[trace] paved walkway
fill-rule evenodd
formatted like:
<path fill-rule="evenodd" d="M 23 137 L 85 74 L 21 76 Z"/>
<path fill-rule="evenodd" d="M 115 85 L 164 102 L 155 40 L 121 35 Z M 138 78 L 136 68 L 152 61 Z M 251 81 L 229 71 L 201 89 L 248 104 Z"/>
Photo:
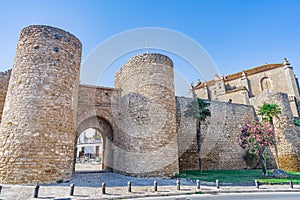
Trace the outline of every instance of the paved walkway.
<path fill-rule="evenodd" d="M 72 180 L 68 183 L 44 184 L 40 186 L 39 195 L 39 199 L 54 199 L 58 200 L 83 199 L 123 199 L 136 197 L 159 196 L 175 195 L 197 193 L 201 192 L 206 193 L 252 192 L 300 192 L 300 185 L 294 185 L 294 189 L 290 189 L 288 185 L 261 185 L 259 189 L 255 188 L 254 184 L 246 186 L 223 186 L 221 185 L 219 189 L 216 188 L 214 183 L 207 183 L 201 182 L 201 186 L 200 190 L 196 188 L 196 183 L 192 181 L 181 180 L 181 187 L 178 191 L 176 185 L 176 180 L 172 179 L 149 179 L 130 177 L 114 173 L 89 173 L 87 174 L 75 174 Z M 21 185 L 2 185 L 2 191 L 0 195 L 0 200 L 19 200 L 34 199 L 33 196 L 35 186 Z M 106 194 L 102 194 L 101 184 L 103 181 L 107 182 Z M 70 196 L 70 186 L 71 182 L 75 184 L 74 196 Z M 154 193 L 153 182 L 155 180 L 158 182 L 158 191 Z M 128 181 L 132 181 L 132 192 L 128 192 L 127 183 Z"/>

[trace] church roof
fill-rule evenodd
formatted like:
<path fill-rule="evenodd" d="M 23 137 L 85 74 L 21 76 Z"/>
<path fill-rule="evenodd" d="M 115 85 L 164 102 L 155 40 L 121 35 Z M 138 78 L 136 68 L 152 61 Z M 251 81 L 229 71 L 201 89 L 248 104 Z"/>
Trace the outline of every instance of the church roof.
<path fill-rule="evenodd" d="M 267 64 L 254 68 L 247 70 L 245 70 L 241 72 L 239 72 L 225 76 L 224 77 L 224 82 L 234 80 L 240 78 L 242 78 L 244 72 L 246 76 L 249 76 L 254 74 L 259 73 L 270 70 L 277 68 L 282 67 L 285 65 L 280 63 L 278 64 Z M 195 86 L 195 89 L 199 89 L 204 87 L 206 83 L 207 86 L 215 84 L 216 80 L 209 80 L 211 81 L 204 82 L 199 84 Z"/>

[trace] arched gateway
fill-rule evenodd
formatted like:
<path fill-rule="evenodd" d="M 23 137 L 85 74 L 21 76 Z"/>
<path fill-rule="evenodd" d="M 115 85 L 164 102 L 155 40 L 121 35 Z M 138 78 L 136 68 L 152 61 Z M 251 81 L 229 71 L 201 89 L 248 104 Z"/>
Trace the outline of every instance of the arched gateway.
<path fill-rule="evenodd" d="M 92 128 L 98 131 L 101 135 L 103 139 L 103 149 L 102 168 L 106 170 L 113 171 L 113 147 L 115 136 L 117 132 L 117 128 L 112 111 L 112 101 L 118 98 L 120 90 L 116 89 L 96 86 L 84 85 L 80 85 L 79 90 L 78 101 L 77 124 L 77 139 L 81 133 L 88 128 Z"/>
<path fill-rule="evenodd" d="M 23 28 L 18 44 L 15 60 L 10 79 L 2 117 L 0 132 L 0 183 L 46 183 L 61 180 L 70 180 L 74 170 L 76 141 L 80 132 L 88 128 L 94 128 L 103 134 L 104 142 L 104 168 L 136 176 L 174 176 L 178 171 L 178 153 L 175 116 L 176 110 L 174 88 L 174 76 L 173 63 L 168 57 L 158 54 L 146 54 L 133 57 L 117 72 L 115 82 L 118 89 L 84 85 L 79 85 L 79 72 L 81 56 L 81 43 L 76 37 L 69 33 L 57 28 L 46 26 L 36 25 Z"/>
<path fill-rule="evenodd" d="M 103 139 L 102 144 L 103 152 L 99 153 L 102 155 L 101 161 L 102 159 L 102 167 L 98 169 L 111 170 L 111 167 L 109 167 L 109 161 L 112 160 L 112 152 L 111 145 L 109 145 L 113 143 L 113 130 L 110 124 L 105 120 L 97 116 L 95 117 L 91 117 L 85 120 L 80 124 L 79 125 L 77 129 L 77 139 L 81 133 L 86 130 L 91 128 L 97 131 L 97 132 L 101 134 L 101 138 Z M 77 151 L 74 152 L 77 153 Z"/>
<path fill-rule="evenodd" d="M 178 173 L 180 164 L 182 169 L 196 169 L 198 158 L 195 136 L 196 128 L 194 119 L 185 117 L 184 113 L 192 99 L 174 96 L 174 72 L 172 60 L 166 56 L 152 53 L 134 56 L 123 65 L 115 74 L 115 88 L 84 85 L 79 85 L 79 74 L 81 55 L 81 43 L 75 36 L 60 29 L 47 26 L 29 26 L 22 30 L 18 44 L 14 63 L 7 90 L 3 90 L 3 94 L 7 93 L 1 121 L 0 134 L 0 183 L 23 184 L 47 183 L 62 180 L 70 180 L 74 171 L 76 141 L 80 132 L 88 128 L 93 128 L 100 131 L 104 139 L 104 168 L 130 175 L 143 177 L 148 176 L 171 177 Z M 230 103 L 214 102 L 211 105 L 212 114 L 209 122 L 210 126 L 201 131 L 211 138 L 202 142 L 202 153 L 206 148 L 207 154 L 203 161 L 207 169 L 242 169 L 248 166 L 242 158 L 243 151 L 236 142 L 236 134 L 240 131 L 240 127 L 248 121 L 252 121 L 255 115 L 253 106 L 249 106 Z M 282 159 L 282 166 L 288 169 L 299 169 L 299 154 L 298 133 L 292 130 L 279 130 L 285 138 L 279 146 L 279 156 L 290 159 Z M 287 112 L 282 112 L 282 119 L 286 119 L 287 127 L 293 127 L 293 119 L 288 96 L 279 93 L 266 98 L 257 98 L 257 103 L 262 100 L 273 99 Z M 221 132 L 213 131 L 214 127 L 222 128 Z M 219 126 L 225 121 L 228 126 Z M 288 66 L 285 70 L 292 70 Z"/>

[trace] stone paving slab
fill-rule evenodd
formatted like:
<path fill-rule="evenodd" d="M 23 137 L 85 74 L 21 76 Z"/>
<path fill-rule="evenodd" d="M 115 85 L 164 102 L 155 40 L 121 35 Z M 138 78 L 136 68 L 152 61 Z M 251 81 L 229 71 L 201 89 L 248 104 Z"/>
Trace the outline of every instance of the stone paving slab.
<path fill-rule="evenodd" d="M 217 189 L 214 183 L 201 182 L 201 187 L 199 191 L 196 187 L 196 182 L 182 179 L 181 182 L 181 190 L 177 190 L 176 183 L 176 179 L 143 178 L 132 177 L 126 176 L 116 173 L 102 172 L 104 173 L 95 173 L 75 174 L 70 182 L 64 183 L 40 184 L 39 198 L 33 198 L 35 185 L 0 185 L 3 187 L 0 196 L 0 200 L 16 200 L 39 199 L 44 199 L 67 200 L 73 199 L 75 200 L 80 199 L 84 200 L 89 199 L 123 199 L 154 196 L 167 196 L 199 193 L 200 192 L 209 194 L 220 193 L 230 193 L 253 192 L 300 192 L 300 185 L 294 185 L 294 189 L 290 189 L 288 185 L 261 185 L 259 189 L 250 184 L 246 185 L 221 185 L 219 189 Z M 103 180 L 107 183 L 106 194 L 102 194 L 101 184 Z M 70 186 L 71 182 L 75 184 L 74 196 L 70 196 Z M 132 192 L 128 193 L 127 182 L 132 181 Z M 158 181 L 158 191 L 154 193 L 153 181 Z"/>
<path fill-rule="evenodd" d="M 263 185 L 258 189 L 255 188 L 255 186 L 223 186 L 218 189 L 213 186 L 202 186 L 200 190 L 196 189 L 196 186 L 181 186 L 181 190 L 177 190 L 176 186 L 158 186 L 158 191 L 156 192 L 153 191 L 153 186 L 133 186 L 131 194 L 127 191 L 127 187 L 106 187 L 106 194 L 102 194 L 101 187 L 75 187 L 74 196 L 70 196 L 70 186 L 40 186 L 39 194 L 39 198 L 33 198 L 33 195 L 35 186 L 7 185 L 3 185 L 2 193 L 0 195 L 0 200 L 15 200 L 38 199 L 54 199 L 58 200 L 81 199 L 124 199 L 141 197 L 160 196 L 167 196 L 199 193 L 200 192 L 209 194 L 218 193 L 230 193 L 253 192 L 300 192 L 300 185 L 294 185 L 294 189 L 290 189 L 288 185 Z"/>

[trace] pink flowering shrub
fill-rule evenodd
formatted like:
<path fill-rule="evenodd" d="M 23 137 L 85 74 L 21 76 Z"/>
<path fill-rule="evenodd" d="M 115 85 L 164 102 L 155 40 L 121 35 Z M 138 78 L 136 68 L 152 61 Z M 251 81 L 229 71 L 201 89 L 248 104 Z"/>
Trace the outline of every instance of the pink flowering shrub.
<path fill-rule="evenodd" d="M 239 144 L 242 148 L 250 150 L 249 151 L 249 153 L 259 156 L 262 154 L 265 148 L 273 144 L 272 135 L 273 137 L 273 132 L 269 125 L 269 124 L 256 121 L 247 124 L 243 127 L 242 127 L 239 138 Z"/>
<path fill-rule="evenodd" d="M 270 126 L 269 124 L 256 121 L 247 124 L 243 127 L 242 127 L 239 138 L 239 144 L 242 148 L 247 149 L 248 149 L 249 153 L 260 157 L 261 155 L 263 167 L 262 169 L 264 177 L 268 175 L 267 168 L 267 154 L 264 152 L 266 147 L 270 146 L 270 145 L 274 144 L 273 139 L 273 131 Z"/>

